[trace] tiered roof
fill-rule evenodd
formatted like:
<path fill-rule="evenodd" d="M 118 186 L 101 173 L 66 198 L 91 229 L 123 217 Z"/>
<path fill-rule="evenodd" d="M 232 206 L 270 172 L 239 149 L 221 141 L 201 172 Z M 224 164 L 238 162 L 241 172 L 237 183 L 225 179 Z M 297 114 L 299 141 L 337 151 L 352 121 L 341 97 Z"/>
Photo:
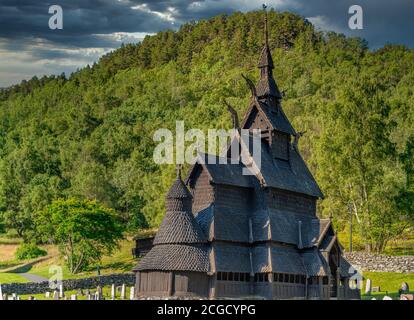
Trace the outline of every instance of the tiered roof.
<path fill-rule="evenodd" d="M 147 255 L 146 254 L 135 269 L 135 271 L 146 270 L 182 270 L 202 272 L 207 272 L 209 269 L 209 249 L 207 245 L 207 239 L 201 227 L 196 221 L 191 211 L 191 203 L 192 197 L 181 178 L 180 172 L 175 181 L 167 194 L 166 199 L 167 212 L 153 242 L 154 246 Z"/>

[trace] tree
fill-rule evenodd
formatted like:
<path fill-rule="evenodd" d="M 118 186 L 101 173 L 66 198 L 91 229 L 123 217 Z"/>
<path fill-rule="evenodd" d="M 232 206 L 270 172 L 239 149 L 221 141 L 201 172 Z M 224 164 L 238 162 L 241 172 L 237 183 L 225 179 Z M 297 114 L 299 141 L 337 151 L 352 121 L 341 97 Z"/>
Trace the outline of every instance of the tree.
<path fill-rule="evenodd" d="M 362 74 L 344 83 L 342 88 L 337 90 L 335 101 L 326 103 L 321 121 L 323 121 L 323 129 L 318 141 L 317 148 L 320 181 L 323 185 L 328 196 L 326 201 L 322 204 L 325 211 L 336 212 L 338 216 L 346 214 L 346 205 L 351 205 L 353 214 L 356 219 L 359 232 L 366 242 L 366 247 L 369 251 L 382 252 L 388 241 L 398 236 L 412 224 L 412 220 L 401 207 L 401 194 L 406 192 L 406 171 L 401 164 L 399 155 L 395 146 L 391 139 L 391 135 L 394 125 L 389 119 L 390 108 L 380 91 L 381 87 L 379 80 L 366 74 Z"/>
<path fill-rule="evenodd" d="M 117 248 L 119 239 L 122 239 L 122 228 L 114 211 L 99 204 L 95 201 L 70 199 L 66 200 L 59 199 L 54 201 L 45 209 L 35 214 L 35 220 L 36 230 L 38 235 L 42 241 L 48 241 L 57 245 L 61 254 L 65 259 L 68 267 L 71 273 L 78 273 L 93 263 L 99 262 L 101 258 L 104 254 L 110 254 Z"/>

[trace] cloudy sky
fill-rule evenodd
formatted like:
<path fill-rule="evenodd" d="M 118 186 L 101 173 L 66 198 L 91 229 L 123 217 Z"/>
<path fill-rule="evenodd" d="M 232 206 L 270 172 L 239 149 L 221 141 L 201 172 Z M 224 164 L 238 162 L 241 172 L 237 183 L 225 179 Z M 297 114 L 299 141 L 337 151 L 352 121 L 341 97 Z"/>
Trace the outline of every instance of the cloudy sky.
<path fill-rule="evenodd" d="M 263 2 L 267 3 L 269 7 L 282 11 L 292 11 L 307 18 L 322 30 L 331 30 L 367 39 L 371 48 L 378 48 L 387 43 L 400 43 L 414 48 L 414 0 L 273 0 L 269 1 L 259 0 L 119 0 L 0 0 L 0 87 L 5 87 L 36 75 L 69 73 L 97 60 L 100 56 L 124 43 L 140 41 L 146 34 L 152 34 L 165 29 L 177 29 L 181 24 L 191 20 L 197 20 L 210 17 L 222 13 L 243 12 L 260 9 Z M 363 9 L 363 30 L 350 30 L 348 26 L 350 5 L 359 4 Z M 49 9 L 50 5 L 60 5 L 63 10 L 63 30 L 53 30 L 49 29 Z"/>

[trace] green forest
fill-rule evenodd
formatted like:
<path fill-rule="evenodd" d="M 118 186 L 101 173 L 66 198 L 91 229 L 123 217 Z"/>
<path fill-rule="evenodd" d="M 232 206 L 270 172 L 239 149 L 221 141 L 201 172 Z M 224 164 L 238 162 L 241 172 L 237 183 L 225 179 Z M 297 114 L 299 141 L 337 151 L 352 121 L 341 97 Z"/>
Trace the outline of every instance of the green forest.
<path fill-rule="evenodd" d="M 35 77 L 18 85 L 0 90 L 0 232 L 14 232 L 28 242 L 36 232 L 33 217 L 58 199 L 94 200 L 115 212 L 125 229 L 131 232 L 160 225 L 164 212 L 164 197 L 175 175 L 173 166 L 155 164 L 152 157 L 155 146 L 152 135 L 160 128 L 175 129 L 175 120 L 184 120 L 186 128 L 231 128 L 231 119 L 223 102 L 224 98 L 235 107 L 241 118 L 246 110 L 250 92 L 241 76 L 242 73 L 257 81 L 259 74 L 256 64 L 263 44 L 263 20 L 262 11 L 224 15 L 183 25 L 178 31 L 166 31 L 147 37 L 140 43 L 126 45 L 104 56 L 95 64 L 81 69 L 68 76 Z M 372 251 L 381 252 L 389 241 L 414 231 L 414 50 L 398 45 L 389 45 L 373 51 L 363 39 L 347 37 L 341 34 L 317 31 L 311 23 L 296 14 L 269 11 L 269 39 L 275 66 L 274 75 L 280 89 L 284 91 L 283 109 L 297 131 L 306 131 L 299 144 L 302 155 L 326 196 L 318 205 L 319 217 L 332 216 L 338 230 L 346 229 L 350 207 L 354 218 L 355 231 Z"/>

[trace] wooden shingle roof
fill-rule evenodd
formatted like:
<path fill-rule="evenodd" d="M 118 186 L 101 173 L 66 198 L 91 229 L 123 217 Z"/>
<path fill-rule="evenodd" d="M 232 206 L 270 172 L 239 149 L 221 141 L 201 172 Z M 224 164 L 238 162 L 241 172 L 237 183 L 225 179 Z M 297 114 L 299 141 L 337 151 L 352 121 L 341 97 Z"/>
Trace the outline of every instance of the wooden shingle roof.
<path fill-rule="evenodd" d="M 271 240 L 294 245 L 299 247 L 299 222 L 301 222 L 301 232 L 302 248 L 313 247 L 319 236 L 319 220 L 316 218 L 311 216 L 273 209 L 264 209 L 256 211 L 252 214 L 253 226 L 253 233 L 254 241 L 262 241 Z M 271 232 L 269 233 L 269 228 Z"/>
<path fill-rule="evenodd" d="M 289 151 L 289 161 L 274 158 L 272 155 L 267 143 L 262 142 L 261 153 L 261 167 L 260 171 L 266 186 L 308 195 L 319 198 L 323 198 L 323 195 L 317 183 L 299 153 L 293 147 Z"/>
<path fill-rule="evenodd" d="M 210 268 L 209 259 L 209 248 L 205 245 L 192 245 L 165 244 L 154 246 L 139 262 L 133 271 L 156 270 L 166 271 L 171 270 L 183 271 L 208 272 Z"/>
<path fill-rule="evenodd" d="M 196 221 L 193 216 L 191 212 L 178 212 L 175 211 L 171 212 L 167 212 L 157 233 L 154 240 L 154 245 L 161 244 L 171 244 L 175 243 L 182 244 L 187 244 L 206 243 L 207 239 L 205 234 L 200 226 Z"/>
<path fill-rule="evenodd" d="M 188 185 L 195 174 L 199 167 L 203 167 L 208 173 L 210 178 L 210 183 L 220 184 L 243 187 L 252 187 L 252 176 L 242 175 L 243 171 L 242 171 L 244 167 L 242 163 L 231 164 L 231 159 L 226 158 L 213 155 L 199 153 L 198 160 L 196 164 L 190 169 L 190 171 L 185 180 L 186 184 Z M 212 163 L 211 159 L 215 159 L 213 163 Z"/>

